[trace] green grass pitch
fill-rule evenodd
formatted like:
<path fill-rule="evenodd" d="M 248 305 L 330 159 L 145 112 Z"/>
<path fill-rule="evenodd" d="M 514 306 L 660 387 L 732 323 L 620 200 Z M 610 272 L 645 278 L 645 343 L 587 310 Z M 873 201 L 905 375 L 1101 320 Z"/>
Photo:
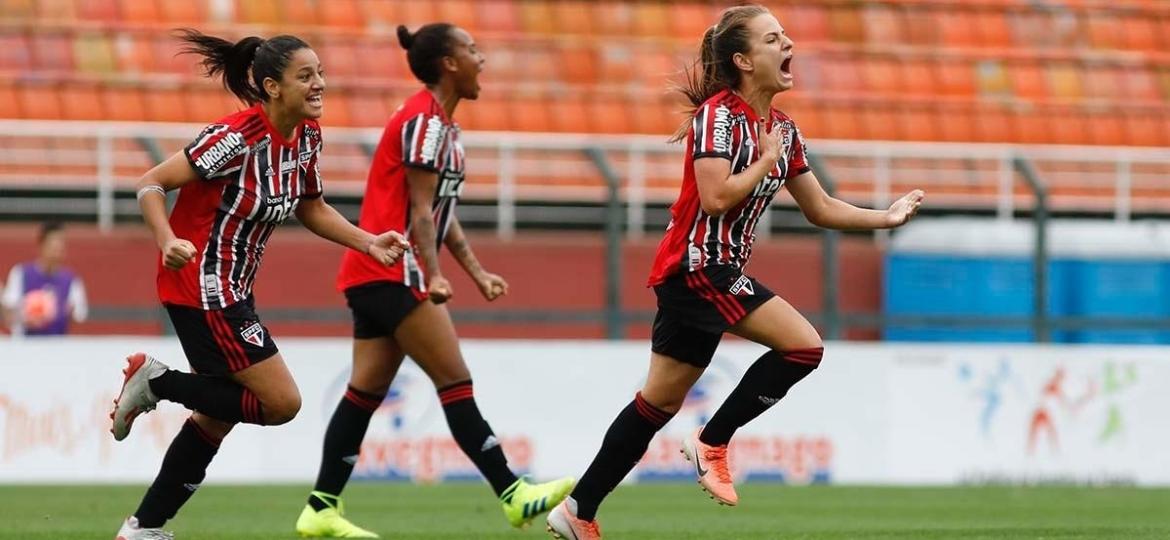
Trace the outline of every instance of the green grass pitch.
<path fill-rule="evenodd" d="M 614 540 L 685 539 L 989 539 L 1010 538 L 1049 539 L 1170 539 L 1170 491 L 1127 488 L 919 488 L 789 487 L 756 483 L 740 487 L 740 507 L 718 507 L 692 484 L 622 486 L 608 499 L 599 516 L 605 536 Z M 526 531 L 510 530 L 486 485 L 470 484 L 426 486 L 357 483 L 346 491 L 348 517 L 388 539 L 546 539 L 543 517 Z M 135 508 L 145 486 L 0 486 L 0 538 L 28 540 L 112 539 L 123 517 Z M 209 486 L 203 488 L 168 526 L 181 540 L 294 539 L 293 524 L 304 503 L 307 486 Z"/>

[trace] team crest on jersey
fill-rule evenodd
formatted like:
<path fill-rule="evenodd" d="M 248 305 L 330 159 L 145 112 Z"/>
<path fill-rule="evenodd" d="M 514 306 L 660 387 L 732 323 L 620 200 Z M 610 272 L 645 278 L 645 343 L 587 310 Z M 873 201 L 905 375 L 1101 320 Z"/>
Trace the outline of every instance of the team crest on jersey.
<path fill-rule="evenodd" d="M 257 347 L 262 347 L 264 343 L 264 331 L 262 326 L 257 320 L 245 328 L 241 331 L 240 335 L 243 340 Z"/>
<path fill-rule="evenodd" d="M 755 295 L 754 288 L 750 278 L 742 274 L 729 290 L 731 294 L 739 296 L 751 296 Z"/>

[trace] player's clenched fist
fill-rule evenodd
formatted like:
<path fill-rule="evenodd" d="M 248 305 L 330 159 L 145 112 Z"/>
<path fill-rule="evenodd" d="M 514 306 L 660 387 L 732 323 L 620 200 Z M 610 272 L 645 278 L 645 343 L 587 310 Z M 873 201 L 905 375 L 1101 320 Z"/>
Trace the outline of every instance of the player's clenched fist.
<path fill-rule="evenodd" d="M 383 265 L 390 266 L 396 263 L 401 257 L 405 250 L 409 249 L 410 245 L 406 238 L 401 234 L 395 231 L 388 231 L 374 238 L 367 250 L 368 254 Z"/>
<path fill-rule="evenodd" d="M 196 250 L 193 244 L 186 240 L 177 238 L 171 240 L 166 243 L 162 250 L 163 259 L 165 267 L 172 270 L 177 270 L 182 268 L 185 264 L 193 259 L 196 254 Z"/>

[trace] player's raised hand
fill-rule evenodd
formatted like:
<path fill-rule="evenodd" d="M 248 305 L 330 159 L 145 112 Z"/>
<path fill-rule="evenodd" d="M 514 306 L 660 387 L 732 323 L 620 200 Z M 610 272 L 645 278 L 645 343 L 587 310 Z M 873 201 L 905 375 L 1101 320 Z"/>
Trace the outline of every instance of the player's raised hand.
<path fill-rule="evenodd" d="M 924 199 L 925 195 L 924 191 L 916 189 L 894 202 L 886 212 L 887 222 L 888 226 L 892 228 L 901 226 L 908 222 L 916 214 Z"/>
<path fill-rule="evenodd" d="M 162 249 L 163 262 L 165 267 L 172 270 L 179 270 L 195 257 L 196 253 L 196 249 L 192 243 L 184 239 L 176 238 L 167 242 Z"/>
<path fill-rule="evenodd" d="M 477 285 L 485 299 L 489 301 L 493 301 L 501 296 L 506 295 L 508 291 L 508 284 L 501 276 L 483 271 L 475 280 Z"/>
<path fill-rule="evenodd" d="M 441 304 L 449 300 L 453 295 L 453 290 L 449 281 L 445 278 L 441 276 L 432 276 L 427 284 L 427 288 L 429 296 L 432 302 L 436 304 Z"/>
<path fill-rule="evenodd" d="M 387 231 L 377 236 L 371 243 L 367 251 L 369 255 L 382 264 L 386 266 L 390 266 L 396 263 L 410 246 L 408 240 L 401 234 L 395 231 Z"/>
<path fill-rule="evenodd" d="M 780 160 L 784 153 L 782 141 L 784 130 L 778 127 L 774 127 L 768 132 L 766 126 L 761 125 L 761 132 L 759 137 L 760 159 L 775 162 Z"/>

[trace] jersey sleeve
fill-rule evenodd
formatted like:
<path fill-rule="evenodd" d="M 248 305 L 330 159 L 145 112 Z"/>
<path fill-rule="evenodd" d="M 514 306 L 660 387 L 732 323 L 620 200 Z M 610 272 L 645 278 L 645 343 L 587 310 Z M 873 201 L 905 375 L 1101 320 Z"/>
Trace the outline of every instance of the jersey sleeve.
<path fill-rule="evenodd" d="M 402 161 L 405 166 L 421 169 L 433 172 L 438 172 L 440 150 L 448 128 L 438 115 L 421 112 L 402 124 Z"/>
<path fill-rule="evenodd" d="M 791 179 L 803 174 L 812 171 L 808 161 L 807 148 L 803 137 L 798 127 L 792 122 L 791 127 L 792 139 L 788 155 L 788 169 L 787 179 Z"/>
<path fill-rule="evenodd" d="M 323 148 L 323 140 L 320 134 L 320 128 L 314 128 L 316 136 L 311 139 L 308 143 L 310 148 L 310 155 L 305 166 L 304 175 L 304 198 L 316 198 L 323 196 L 323 179 L 320 172 L 320 165 L 321 155 Z"/>
<path fill-rule="evenodd" d="M 206 127 L 183 151 L 192 167 L 202 179 L 211 180 L 237 172 L 244 163 L 247 144 L 243 135 L 227 124 L 213 124 Z"/>
<path fill-rule="evenodd" d="M 709 103 L 703 105 L 696 111 L 692 121 L 692 128 L 694 135 L 693 159 L 714 157 L 732 160 L 732 132 L 731 111 L 726 105 L 715 103 Z"/>

